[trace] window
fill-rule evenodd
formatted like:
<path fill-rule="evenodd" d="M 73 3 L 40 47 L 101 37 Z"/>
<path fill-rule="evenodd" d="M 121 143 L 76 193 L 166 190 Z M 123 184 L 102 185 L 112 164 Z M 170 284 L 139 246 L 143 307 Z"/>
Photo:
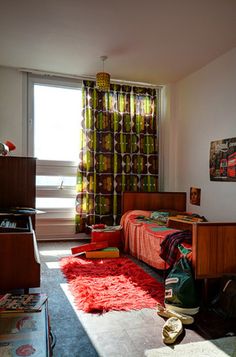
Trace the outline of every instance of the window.
<path fill-rule="evenodd" d="M 37 214 L 36 225 L 36 230 L 37 238 L 64 238 L 68 236 L 73 237 L 74 231 L 75 199 L 76 174 L 78 162 L 80 139 L 79 135 L 82 116 L 82 98 L 81 83 L 77 81 L 67 81 L 51 77 L 30 76 L 28 82 L 28 101 L 29 105 L 28 132 L 28 154 L 37 158 L 36 181 L 36 208 L 44 213 Z"/>

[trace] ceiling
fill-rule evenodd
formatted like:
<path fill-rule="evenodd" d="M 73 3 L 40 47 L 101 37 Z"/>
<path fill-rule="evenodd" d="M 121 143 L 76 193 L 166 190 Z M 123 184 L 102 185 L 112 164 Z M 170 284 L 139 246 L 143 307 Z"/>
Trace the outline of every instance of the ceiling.
<path fill-rule="evenodd" d="M 102 62 L 99 57 L 106 54 L 108 58 L 105 64 L 105 71 L 110 72 L 112 79 L 140 82 L 160 85 L 177 81 L 204 66 L 219 56 L 236 46 L 236 0 L 121 0 L 117 1 L 105 0 L 11 0 L 5 1 L 0 0 L 0 65 L 82 77 L 93 77 L 98 71 L 102 70 Z"/>

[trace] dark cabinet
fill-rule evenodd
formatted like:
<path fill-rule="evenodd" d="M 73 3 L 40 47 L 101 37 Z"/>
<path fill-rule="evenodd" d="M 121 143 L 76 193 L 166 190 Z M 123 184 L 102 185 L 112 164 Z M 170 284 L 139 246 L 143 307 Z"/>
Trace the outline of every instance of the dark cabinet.
<path fill-rule="evenodd" d="M 18 207 L 31 208 L 35 208 L 35 182 L 36 162 L 36 158 L 16 157 L 0 157 L 0 250 L 0 290 L 9 290 L 21 288 L 27 289 L 40 286 L 40 261 L 34 229 L 34 215 L 26 215 L 12 214 L 12 209 Z"/>

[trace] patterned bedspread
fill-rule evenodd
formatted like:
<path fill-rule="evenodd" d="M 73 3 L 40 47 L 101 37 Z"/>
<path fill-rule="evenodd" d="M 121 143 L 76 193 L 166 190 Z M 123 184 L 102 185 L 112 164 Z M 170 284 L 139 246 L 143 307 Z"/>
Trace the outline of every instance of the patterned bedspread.
<path fill-rule="evenodd" d="M 150 218 L 152 212 L 139 210 L 136 210 L 127 212 L 122 216 L 121 223 L 123 227 L 123 236 L 124 250 L 134 256 L 157 269 L 166 269 L 182 256 L 179 248 L 180 244 L 184 249 L 191 249 L 191 234 L 187 231 L 182 231 L 168 227 L 164 225 L 160 225 L 154 220 Z"/>

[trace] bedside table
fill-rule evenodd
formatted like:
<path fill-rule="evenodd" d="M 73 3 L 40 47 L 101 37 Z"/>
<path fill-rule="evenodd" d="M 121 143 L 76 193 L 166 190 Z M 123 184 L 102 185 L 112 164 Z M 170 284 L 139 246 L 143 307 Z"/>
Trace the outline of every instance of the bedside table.
<path fill-rule="evenodd" d="M 183 230 L 188 230 L 192 232 L 193 223 L 194 224 L 198 222 L 186 220 L 179 218 L 173 217 L 169 217 L 168 219 L 167 226 L 171 228 Z"/>

